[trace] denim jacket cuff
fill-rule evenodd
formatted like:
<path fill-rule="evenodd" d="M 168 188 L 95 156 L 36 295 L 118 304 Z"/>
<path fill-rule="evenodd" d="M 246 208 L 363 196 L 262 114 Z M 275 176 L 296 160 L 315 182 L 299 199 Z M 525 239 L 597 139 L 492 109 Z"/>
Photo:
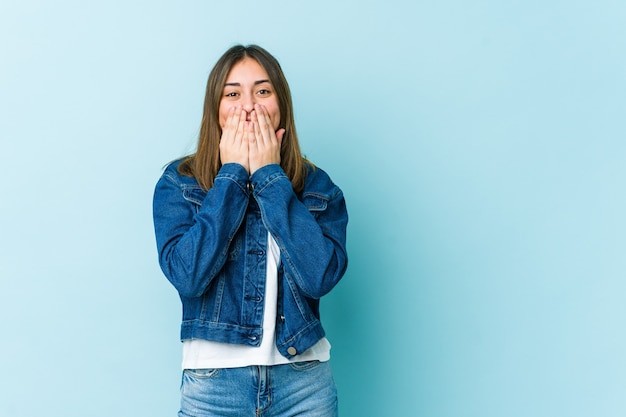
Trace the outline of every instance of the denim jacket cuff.
<path fill-rule="evenodd" d="M 276 179 L 283 177 L 288 179 L 286 174 L 282 168 L 279 164 L 270 164 L 262 167 L 257 170 L 253 174 L 250 178 L 250 181 L 256 193 L 260 192 L 270 183 Z"/>
<path fill-rule="evenodd" d="M 242 190 L 247 190 L 249 175 L 246 169 L 241 165 L 237 163 L 227 163 L 222 166 L 219 171 L 215 178 L 215 181 L 222 179 L 228 179 L 235 182 L 239 185 Z"/>

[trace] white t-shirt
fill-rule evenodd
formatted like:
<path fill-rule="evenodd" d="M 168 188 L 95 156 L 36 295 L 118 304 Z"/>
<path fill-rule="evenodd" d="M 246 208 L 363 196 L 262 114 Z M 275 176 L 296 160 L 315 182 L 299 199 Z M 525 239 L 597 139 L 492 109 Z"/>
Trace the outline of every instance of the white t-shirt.
<path fill-rule="evenodd" d="M 330 360 L 330 353 L 331 345 L 327 339 L 323 338 L 305 352 L 290 359 L 282 356 L 276 347 L 275 338 L 275 323 L 277 311 L 278 269 L 280 262 L 280 251 L 273 237 L 268 232 L 267 268 L 265 302 L 263 324 L 263 336 L 261 345 L 257 347 L 209 341 L 202 339 L 183 340 L 183 354 L 182 369 L 191 369 L 224 368 L 242 367 L 254 365 L 263 365 L 268 366 L 295 362 L 315 360 L 326 361 Z"/>

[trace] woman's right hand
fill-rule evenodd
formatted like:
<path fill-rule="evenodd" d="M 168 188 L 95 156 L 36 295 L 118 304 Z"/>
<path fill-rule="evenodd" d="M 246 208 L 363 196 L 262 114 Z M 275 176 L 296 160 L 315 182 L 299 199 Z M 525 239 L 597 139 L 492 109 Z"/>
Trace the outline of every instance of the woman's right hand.
<path fill-rule="evenodd" d="M 243 166 L 250 173 L 249 161 L 248 140 L 245 135 L 247 126 L 250 122 L 246 122 L 246 113 L 241 106 L 231 107 L 226 121 L 222 129 L 222 135 L 220 141 L 220 158 L 222 165 L 229 163 L 237 163 Z"/>

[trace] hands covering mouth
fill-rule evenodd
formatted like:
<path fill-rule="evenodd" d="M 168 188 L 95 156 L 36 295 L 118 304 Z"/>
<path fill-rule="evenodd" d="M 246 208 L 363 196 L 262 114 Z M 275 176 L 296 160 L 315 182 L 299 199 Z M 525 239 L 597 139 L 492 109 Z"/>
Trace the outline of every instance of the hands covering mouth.
<path fill-rule="evenodd" d="M 248 112 L 240 106 L 235 106 L 230 109 L 225 123 L 223 127 L 220 142 L 220 157 L 222 164 L 231 163 L 237 163 L 243 166 L 250 175 L 263 166 L 271 164 L 280 164 L 280 149 L 285 130 L 281 128 L 274 132 L 272 121 L 267 110 L 263 105 L 255 104 L 253 109 Z"/>

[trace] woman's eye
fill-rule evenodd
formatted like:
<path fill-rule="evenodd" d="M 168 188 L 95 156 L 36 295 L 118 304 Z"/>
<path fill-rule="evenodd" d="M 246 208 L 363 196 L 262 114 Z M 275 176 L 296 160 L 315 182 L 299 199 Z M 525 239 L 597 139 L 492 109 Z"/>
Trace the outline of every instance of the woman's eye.
<path fill-rule="evenodd" d="M 257 91 L 258 94 L 263 95 L 269 94 L 271 93 L 270 90 L 264 89 Z"/>
<path fill-rule="evenodd" d="M 230 93 L 225 93 L 225 97 L 236 97 L 237 95 L 237 93 L 235 92 L 228 92 Z"/>

